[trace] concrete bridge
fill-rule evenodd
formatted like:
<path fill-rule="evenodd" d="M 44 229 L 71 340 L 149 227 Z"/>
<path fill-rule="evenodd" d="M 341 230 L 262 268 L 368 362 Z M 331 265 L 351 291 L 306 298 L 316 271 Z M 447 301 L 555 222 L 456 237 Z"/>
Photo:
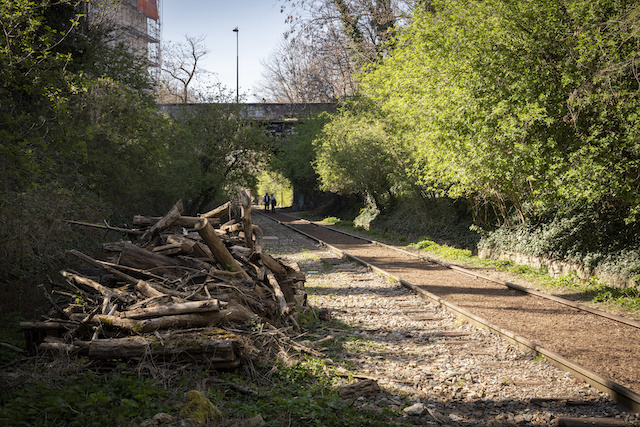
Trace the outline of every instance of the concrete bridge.
<path fill-rule="evenodd" d="M 240 103 L 241 113 L 247 118 L 256 120 L 266 122 L 268 131 L 274 136 L 281 136 L 286 133 L 291 132 L 293 127 L 297 124 L 302 122 L 306 118 L 320 113 L 324 111 L 331 112 L 335 111 L 337 107 L 337 103 Z M 176 118 L 190 111 L 196 111 L 200 108 L 206 108 L 211 105 L 234 107 L 237 104 L 177 103 L 169 104 L 158 104 L 161 111 L 166 113 L 172 117 Z"/>

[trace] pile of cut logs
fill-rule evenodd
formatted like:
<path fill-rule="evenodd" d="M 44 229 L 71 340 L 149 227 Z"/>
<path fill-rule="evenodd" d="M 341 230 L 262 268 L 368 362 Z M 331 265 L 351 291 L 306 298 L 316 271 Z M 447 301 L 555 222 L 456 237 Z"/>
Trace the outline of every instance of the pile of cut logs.
<path fill-rule="evenodd" d="M 150 358 L 173 361 L 196 361 L 212 367 L 236 367 L 247 353 L 243 349 L 242 332 L 259 329 L 298 328 L 295 307 L 306 305 L 305 276 L 296 266 L 289 266 L 264 252 L 262 246 L 262 231 L 251 222 L 251 201 L 248 191 L 240 192 L 237 208 L 230 202 L 197 217 L 181 216 L 183 209 L 181 200 L 163 217 L 134 217 L 134 223 L 139 229 L 126 229 L 74 222 L 78 224 L 111 229 L 136 237 L 132 240 L 103 244 L 103 250 L 111 254 L 107 261 L 95 259 L 75 250 L 68 251 L 89 267 L 78 271 L 65 270 L 60 272 L 64 279 L 49 290 L 43 288 L 53 309 L 42 321 L 21 323 L 30 350 L 34 352 L 63 352 L 93 359 L 118 360 Z"/>

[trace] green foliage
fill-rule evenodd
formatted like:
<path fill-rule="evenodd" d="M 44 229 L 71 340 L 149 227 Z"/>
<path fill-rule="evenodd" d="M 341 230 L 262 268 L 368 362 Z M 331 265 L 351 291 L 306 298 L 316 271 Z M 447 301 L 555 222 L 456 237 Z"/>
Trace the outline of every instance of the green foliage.
<path fill-rule="evenodd" d="M 263 198 L 265 194 L 273 195 L 275 198 L 278 206 L 282 207 L 291 206 L 293 198 L 293 190 L 290 182 L 284 176 L 277 172 L 266 170 L 259 175 L 256 191 L 259 204 L 263 204 Z"/>
<path fill-rule="evenodd" d="M 512 212 L 517 213 L 520 221 L 569 201 L 592 202 L 615 205 L 621 217 L 633 222 L 638 203 L 637 173 L 640 155 L 637 139 L 638 84 L 634 72 L 638 6 L 633 2 L 619 2 L 612 6 L 609 2 L 532 0 L 517 2 L 490 1 L 472 4 L 457 0 L 433 1 L 435 13 L 416 13 L 415 21 L 395 39 L 393 54 L 363 76 L 362 92 L 383 109 L 386 126 L 412 155 L 415 175 L 420 182 L 452 197 L 464 196 L 470 200 L 479 219 L 484 209 L 494 209 L 503 221 L 510 222 Z"/>
<path fill-rule="evenodd" d="M 250 417 L 260 414 L 267 421 L 267 425 L 277 426 L 284 424 L 294 426 L 377 426 L 400 425 L 395 422 L 399 414 L 386 410 L 377 413 L 358 408 L 338 396 L 337 387 L 332 385 L 332 368 L 325 365 L 320 359 L 308 359 L 291 367 L 280 363 L 274 367 L 268 388 L 261 389 L 258 396 L 236 393 L 225 395 L 224 407 L 233 414 L 240 414 Z"/>
<path fill-rule="evenodd" d="M 409 26 L 399 29 L 388 47 L 390 54 L 361 74 L 360 93 L 341 109 L 324 128 L 316 144 L 316 166 L 323 188 L 342 193 L 360 193 L 369 199 L 367 217 L 360 218 L 369 226 L 385 218 L 399 195 L 412 194 L 426 203 L 441 195 L 453 200 L 466 200 L 473 214 L 476 229 L 485 232 L 504 225 L 499 234 L 511 235 L 511 247 L 541 256 L 570 259 L 607 268 L 619 261 L 632 277 L 640 270 L 632 261 L 637 255 L 637 216 L 640 211 L 640 115 L 640 85 L 637 77 L 640 5 L 632 1 L 541 0 L 468 2 L 460 0 L 439 0 L 419 5 Z"/>
<path fill-rule="evenodd" d="M 107 375 L 97 375 L 90 372 L 59 377 L 54 381 L 37 381 L 15 391 L 3 391 L 3 404 L 0 408 L 0 421 L 3 425 L 24 426 L 64 425 L 69 426 L 117 426 L 126 424 L 133 420 L 139 422 L 160 412 L 170 412 L 170 408 L 163 404 L 159 398 L 164 392 L 149 380 L 114 373 Z"/>
<path fill-rule="evenodd" d="M 120 225 L 136 213 L 162 214 L 180 198 L 193 201 L 191 209 L 197 212 L 217 198 L 226 198 L 239 187 L 254 187 L 255 166 L 265 151 L 265 137 L 261 127 L 242 119 L 235 108 L 202 110 L 182 122 L 174 122 L 159 113 L 149 91 L 151 87 L 146 60 L 131 53 L 121 44 L 112 28 L 81 25 L 83 0 L 47 1 L 16 0 L 0 3 L 0 115 L 0 186 L 2 193 L 0 200 L 0 295 L 15 308 L 31 312 L 40 299 L 36 284 L 46 281 L 46 273 L 55 276 L 65 251 L 73 247 L 79 249 L 105 237 L 103 233 L 93 233 L 64 225 L 65 218 L 97 222 L 105 219 Z"/>
<path fill-rule="evenodd" d="M 75 98 L 75 111 L 74 115 L 78 136 L 84 143 L 84 162 L 78 161 L 80 167 L 75 171 L 81 175 L 81 182 L 88 190 L 118 207 L 122 207 L 128 211 L 139 211 L 143 206 L 158 207 L 154 202 L 157 197 L 153 192 L 162 166 L 168 161 L 167 138 L 171 129 L 167 120 L 156 111 L 156 106 L 127 86 L 111 79 L 101 78 L 89 82 L 82 96 Z M 165 200 L 158 200 L 166 205 L 175 202 Z"/>
<path fill-rule="evenodd" d="M 505 251 L 522 253 L 544 258 L 549 258 L 574 262 L 585 266 L 593 271 L 597 270 L 602 273 L 618 275 L 632 279 L 640 275 L 640 242 L 638 238 L 640 230 L 638 223 L 627 224 L 614 208 L 604 209 L 596 205 L 582 205 L 565 206 L 565 208 L 548 213 L 536 222 L 531 221 L 516 227 L 503 227 L 485 234 L 479 244 L 480 248 L 490 249 L 497 252 Z"/>
<path fill-rule="evenodd" d="M 213 201 L 226 199 L 242 188 L 256 188 L 258 166 L 264 161 L 267 150 L 267 137 L 260 125 L 242 117 L 238 106 L 226 104 L 210 104 L 199 106 L 175 120 L 176 132 L 169 144 L 171 159 L 166 166 L 167 187 L 180 189 L 184 201 L 190 201 L 187 210 L 191 213 L 205 212 Z"/>
<path fill-rule="evenodd" d="M 64 0 L 59 2 L 43 1 L 18 0 L 0 3 L 0 20 L 3 30 L 0 40 L 0 148 L 0 166 L 3 171 L 0 183 L 3 192 L 21 190 L 43 179 L 43 170 L 54 160 L 76 150 L 76 141 L 67 141 L 61 138 L 60 124 L 66 117 L 68 96 L 78 90 L 66 68 L 71 54 L 57 49 L 68 32 L 76 27 L 79 19 L 72 8 L 74 1 Z M 65 14 L 67 19 L 60 19 L 60 14 Z"/>
<path fill-rule="evenodd" d="M 376 110 L 363 100 L 357 98 L 342 107 L 323 128 L 322 132 L 314 143 L 316 151 L 315 169 L 320 177 L 321 189 L 341 194 L 360 194 L 371 199 L 375 207 L 382 209 L 389 205 L 392 195 L 391 188 L 396 185 L 402 175 L 404 158 L 393 137 L 386 129 Z"/>
<path fill-rule="evenodd" d="M 270 160 L 270 166 L 289 180 L 295 192 L 303 195 L 305 198 L 310 199 L 314 191 L 319 190 L 318 176 L 313 167 L 316 155 L 315 153 L 314 142 L 323 127 L 329 120 L 329 116 L 326 112 L 322 114 L 304 119 L 302 123 L 295 125 L 295 132 L 286 136 L 278 146 L 277 151 Z"/>
<path fill-rule="evenodd" d="M 322 219 L 321 223 L 328 225 L 331 225 L 342 224 L 342 222 L 339 218 L 335 217 L 327 217 L 323 219 Z"/>

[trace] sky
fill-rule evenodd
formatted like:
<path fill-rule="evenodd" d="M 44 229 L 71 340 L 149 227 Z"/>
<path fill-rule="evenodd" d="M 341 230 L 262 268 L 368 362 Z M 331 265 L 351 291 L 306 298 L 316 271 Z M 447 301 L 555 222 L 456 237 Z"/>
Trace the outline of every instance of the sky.
<path fill-rule="evenodd" d="M 286 15 L 280 12 L 280 2 L 276 0 L 160 0 L 162 42 L 185 42 L 185 35 L 194 36 L 205 36 L 204 42 L 209 52 L 203 59 L 203 68 L 216 74 L 219 81 L 236 95 L 236 63 L 239 62 L 238 70 L 240 91 L 241 95 L 254 92 L 254 87 L 261 78 L 261 60 L 267 59 L 270 53 L 278 46 L 287 27 L 285 23 Z M 263 98 L 258 94 L 249 98 L 249 102 L 258 102 Z M 238 34 L 232 31 L 238 26 Z"/>

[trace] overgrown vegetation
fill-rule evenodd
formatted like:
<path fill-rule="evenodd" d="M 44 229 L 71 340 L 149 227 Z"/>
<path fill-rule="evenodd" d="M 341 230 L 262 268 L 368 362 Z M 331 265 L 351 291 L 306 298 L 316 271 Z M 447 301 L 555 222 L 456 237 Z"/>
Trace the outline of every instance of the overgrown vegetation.
<path fill-rule="evenodd" d="M 202 384 L 209 384 L 203 394 L 222 412 L 225 419 L 240 419 L 261 415 L 268 426 L 325 426 L 329 425 L 364 426 L 401 425 L 398 411 L 385 410 L 378 413 L 356 407 L 338 396 L 335 372 L 320 359 L 307 359 L 295 364 L 278 363 L 275 367 L 258 367 L 252 378 L 234 373 L 216 373 L 192 369 L 181 374 L 173 372 L 164 379 L 150 373 L 140 376 L 131 371 L 137 367 L 123 365 L 108 373 L 88 371 L 82 372 L 71 366 L 66 374 L 53 376 L 43 373 L 38 381 L 22 378 L 27 382 L 3 390 L 0 395 L 0 420 L 4 425 L 23 426 L 63 425 L 72 426 L 118 426 L 149 419 L 161 411 L 177 417 L 185 401 L 184 394 Z M 241 387 L 252 389 L 258 393 L 242 393 Z"/>
<path fill-rule="evenodd" d="M 104 238 L 103 234 L 70 227 L 63 220 L 76 219 L 99 223 L 106 220 L 116 226 L 129 222 L 133 214 L 162 214 L 181 197 L 192 212 L 202 212 L 218 200 L 224 200 L 239 187 L 255 186 L 255 167 L 266 153 L 265 137 L 260 127 L 242 119 L 237 108 L 209 107 L 176 121 L 159 113 L 152 95 L 154 88 L 148 72 L 146 58 L 138 57 L 114 37 L 113 29 L 103 25 L 87 25 L 81 11 L 84 0 L 43 1 L 18 0 L 0 3 L 0 19 L 3 31 L 0 41 L 0 165 L 3 171 L 0 180 L 0 312 L 18 310 L 30 314 L 42 302 L 35 287 L 57 274 L 57 266 L 67 249 L 81 249 Z"/>
<path fill-rule="evenodd" d="M 12 366 L 0 378 L 0 424 L 16 426 L 75 425 L 118 426 L 141 422 L 161 412 L 178 417 L 186 403 L 189 390 L 200 390 L 221 413 L 224 422 L 261 416 L 267 426 L 327 426 L 331 425 L 372 426 L 407 425 L 399 409 L 370 410 L 339 397 L 338 388 L 345 380 L 346 366 L 327 364 L 325 360 L 300 354 L 284 354 L 281 348 L 265 349 L 260 342 L 254 342 L 254 351 L 262 350 L 266 356 L 254 364 L 248 362 L 238 371 L 211 371 L 203 367 L 188 364 L 177 370 L 174 364 L 142 361 L 125 364 L 93 364 L 86 360 L 73 360 L 60 357 L 54 361 L 43 359 L 19 360 L 14 353 Z M 308 334 L 323 333 L 327 326 L 326 319 L 322 320 L 318 309 L 307 307 L 299 312 L 300 324 Z M 346 346 L 369 344 L 355 341 L 333 343 L 334 351 Z M 4 328 L 0 332 L 0 340 L 7 341 L 11 336 Z M 349 326 L 339 323 L 332 326 L 345 329 Z M 267 355 L 277 353 L 279 358 L 271 360 Z"/>
<path fill-rule="evenodd" d="M 260 414 L 267 421 L 266 425 L 317 426 L 343 425 L 348 426 L 374 426 L 403 425 L 398 412 L 386 409 L 379 412 L 363 409 L 338 397 L 334 368 L 326 365 L 322 360 L 310 358 L 292 365 L 278 364 L 268 379 L 268 388 L 261 389 L 261 394 L 255 396 L 227 391 L 223 394 L 217 393 L 212 401 L 225 401 L 225 405 L 232 413 L 244 415 L 248 417 Z"/>
<path fill-rule="evenodd" d="M 387 44 L 388 55 L 360 70 L 360 90 L 333 114 L 314 140 L 314 162 L 320 188 L 345 195 L 358 195 L 366 202 L 365 225 L 380 220 L 399 209 L 397 200 L 414 199 L 413 216 L 420 217 L 431 211 L 423 206 L 448 199 L 467 206 L 478 234 L 452 239 L 446 234 L 460 234 L 458 230 L 431 236 L 435 240 L 474 250 L 481 236 L 486 248 L 513 248 L 531 255 L 574 261 L 595 269 L 637 278 L 639 272 L 640 190 L 638 178 L 640 160 L 638 111 L 640 80 L 636 74 L 639 6 L 633 1 L 529 0 L 517 3 L 501 0 L 470 4 L 460 0 L 440 0 L 417 3 L 409 23 L 395 28 L 393 40 Z"/>
<path fill-rule="evenodd" d="M 287 135 L 277 144 L 277 150 L 271 158 L 269 164 L 276 173 L 280 174 L 290 182 L 292 189 L 296 193 L 294 202 L 297 207 L 303 209 L 305 201 L 309 202 L 315 198 L 319 192 L 318 177 L 313 165 L 316 156 L 313 143 L 317 136 L 329 119 L 328 114 L 324 113 L 317 116 L 304 118 L 301 123 L 296 126 L 295 132 Z M 297 206 L 300 199 L 303 203 Z"/>
<path fill-rule="evenodd" d="M 0 409 L 0 420 L 4 425 L 27 426 L 61 425 L 72 426 L 114 426 L 123 425 L 133 421 L 139 422 L 160 412 L 171 412 L 171 407 L 162 399 L 167 392 L 151 379 L 140 378 L 134 375 L 124 375 L 116 371 L 106 374 L 100 374 L 89 371 L 77 372 L 52 377 L 41 373 L 39 381 L 33 381 L 30 377 L 27 384 L 13 390 L 4 390 L 2 394 L 2 409 Z"/>

